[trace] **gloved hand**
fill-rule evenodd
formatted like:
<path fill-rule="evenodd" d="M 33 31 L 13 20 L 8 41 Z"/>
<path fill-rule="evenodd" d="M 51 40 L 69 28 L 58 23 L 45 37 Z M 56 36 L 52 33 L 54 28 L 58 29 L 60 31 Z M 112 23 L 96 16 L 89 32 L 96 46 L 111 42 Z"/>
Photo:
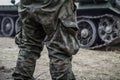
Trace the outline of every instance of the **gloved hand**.
<path fill-rule="evenodd" d="M 14 4 L 15 4 L 15 0 L 11 0 L 11 3 Z"/>

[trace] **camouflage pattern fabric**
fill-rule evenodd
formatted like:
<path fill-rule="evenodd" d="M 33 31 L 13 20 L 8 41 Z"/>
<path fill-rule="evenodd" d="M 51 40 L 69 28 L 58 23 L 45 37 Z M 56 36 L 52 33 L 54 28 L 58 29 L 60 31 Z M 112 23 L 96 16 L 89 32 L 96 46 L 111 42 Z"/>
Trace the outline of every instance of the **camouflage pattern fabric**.
<path fill-rule="evenodd" d="M 49 53 L 50 63 L 50 71 L 52 79 L 53 80 L 76 80 L 72 71 L 72 65 L 71 63 L 72 59 L 72 55 L 76 54 L 79 48 L 78 41 L 76 36 L 78 31 L 78 28 L 76 24 L 75 13 L 75 9 L 74 2 L 71 0 L 21 0 L 20 2 L 19 9 L 18 9 L 21 22 L 20 23 L 21 29 L 17 35 L 15 40 L 18 45 L 20 49 L 16 66 L 15 70 L 13 74 L 13 78 L 16 80 L 35 80 L 33 76 L 34 71 L 36 63 L 36 60 L 40 57 L 40 53 L 43 49 L 44 43 L 44 40 Z"/>

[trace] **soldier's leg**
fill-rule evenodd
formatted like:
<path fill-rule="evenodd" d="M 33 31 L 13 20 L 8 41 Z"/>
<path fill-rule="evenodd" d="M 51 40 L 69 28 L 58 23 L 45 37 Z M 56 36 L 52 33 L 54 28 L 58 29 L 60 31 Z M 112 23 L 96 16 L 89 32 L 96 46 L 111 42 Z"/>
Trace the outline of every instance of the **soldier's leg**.
<path fill-rule="evenodd" d="M 51 38 L 50 36 L 49 42 L 47 42 L 47 47 L 49 52 L 50 62 L 50 71 L 52 79 L 53 80 L 76 80 L 74 75 L 72 71 L 72 65 L 71 63 L 72 59 L 72 55 L 77 53 L 77 52 L 79 48 L 78 41 L 76 36 L 78 31 L 78 26 L 77 28 L 76 22 L 74 10 L 74 5 L 69 1 L 73 1 L 72 0 L 68 1 L 66 0 L 66 3 L 63 3 L 63 7 L 62 5 L 61 7 L 58 13 L 59 13 L 59 15 L 56 24 L 57 22 L 57 25 L 55 33 L 54 31 Z M 56 26 L 56 25 L 52 25 L 55 26 Z"/>
<path fill-rule="evenodd" d="M 59 23 L 57 30 L 55 31 L 53 36 L 49 42 L 47 42 L 47 47 L 49 52 L 50 64 L 50 71 L 52 78 L 52 80 L 76 80 L 74 75 L 72 71 L 72 65 L 71 63 L 72 59 L 72 55 L 77 53 L 78 49 L 79 45 L 78 47 L 78 42 L 77 42 L 75 33 L 78 32 L 73 29 L 67 28 L 67 27 L 62 25 L 62 23 Z"/>
<path fill-rule="evenodd" d="M 41 24 L 35 22 L 35 20 L 31 18 L 27 17 L 27 19 L 25 19 L 25 17 L 23 22 L 25 23 L 22 23 L 22 29 L 18 34 L 16 37 L 16 42 L 18 45 L 20 49 L 17 62 L 15 70 L 13 74 L 13 78 L 16 80 L 34 80 L 33 75 L 36 63 L 36 58 L 37 60 L 40 56 L 40 52 L 42 51 L 43 47 L 43 41 L 46 35 L 43 29 Z"/>
<path fill-rule="evenodd" d="M 72 56 L 68 56 L 67 53 L 66 53 L 63 51 L 58 51 L 60 50 L 57 51 L 55 47 L 50 47 L 52 48 L 48 47 L 49 54 L 50 60 L 50 71 L 52 79 L 53 80 L 76 80 L 74 75 L 72 71 L 72 66 L 71 62 L 72 60 Z"/>

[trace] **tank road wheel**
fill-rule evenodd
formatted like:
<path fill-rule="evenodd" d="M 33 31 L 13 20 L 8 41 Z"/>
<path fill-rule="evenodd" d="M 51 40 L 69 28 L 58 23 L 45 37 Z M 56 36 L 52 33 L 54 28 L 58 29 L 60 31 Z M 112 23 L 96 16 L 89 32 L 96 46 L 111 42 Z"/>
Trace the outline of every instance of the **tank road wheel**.
<path fill-rule="evenodd" d="M 96 31 L 95 25 L 94 25 L 93 21 L 84 19 L 83 19 L 79 21 L 78 20 L 79 32 L 78 36 L 80 47 L 85 48 L 89 48 L 90 47 L 95 43 L 97 34 Z"/>
<path fill-rule="evenodd" d="M 12 35 L 14 31 L 14 22 L 12 18 L 10 17 L 5 17 L 2 19 L 1 26 L 1 31 L 3 35 L 4 36 L 8 36 L 6 37 L 12 36 Z"/>
<path fill-rule="evenodd" d="M 111 42 L 118 37 L 119 31 L 119 27 L 117 26 L 117 22 L 118 22 L 116 18 L 116 20 L 111 17 L 106 18 L 108 17 L 101 19 L 99 24 L 98 31 L 99 37 L 106 43 L 110 43 Z"/>

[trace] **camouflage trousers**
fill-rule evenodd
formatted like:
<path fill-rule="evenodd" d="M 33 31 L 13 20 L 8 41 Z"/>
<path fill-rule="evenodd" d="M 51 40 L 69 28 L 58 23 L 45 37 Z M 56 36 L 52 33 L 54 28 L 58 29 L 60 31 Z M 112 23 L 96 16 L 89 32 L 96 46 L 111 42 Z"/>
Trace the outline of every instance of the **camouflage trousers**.
<path fill-rule="evenodd" d="M 35 69 L 36 61 L 40 56 L 42 54 L 40 54 L 43 49 L 44 44 L 47 44 L 46 45 L 47 49 L 48 49 L 50 61 L 50 72 L 52 79 L 53 80 L 75 80 L 75 77 L 72 71 L 72 65 L 71 63 L 72 59 L 72 55 L 76 54 L 78 50 L 79 47 L 76 35 L 77 35 L 78 29 L 75 22 L 75 15 L 72 9 L 71 8 L 71 4 L 67 3 L 65 7 L 64 5 L 59 11 L 61 10 L 62 13 L 59 12 L 59 16 L 58 13 L 56 17 L 55 13 L 56 14 L 55 12 L 51 12 L 47 13 L 41 11 L 40 9 L 32 7 L 33 8 L 26 8 L 24 11 L 20 12 L 19 13 L 21 21 L 20 26 L 21 26 L 21 30 L 19 32 L 16 36 L 16 40 L 15 40 L 18 45 L 20 49 L 19 53 L 15 70 L 12 76 L 16 80 L 35 80 L 33 76 L 34 71 Z M 45 41 L 45 43 L 43 42 Z M 67 14 L 68 13 L 70 14 Z"/>

